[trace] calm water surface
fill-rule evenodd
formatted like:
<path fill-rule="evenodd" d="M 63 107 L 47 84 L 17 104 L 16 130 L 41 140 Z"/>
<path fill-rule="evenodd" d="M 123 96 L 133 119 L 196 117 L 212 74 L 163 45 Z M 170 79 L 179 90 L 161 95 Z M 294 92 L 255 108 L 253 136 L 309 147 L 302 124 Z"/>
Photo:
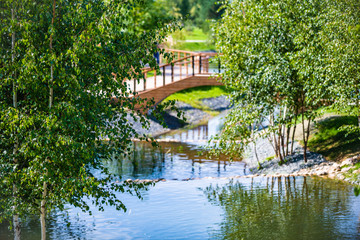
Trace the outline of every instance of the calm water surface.
<path fill-rule="evenodd" d="M 107 162 L 110 169 L 125 179 L 151 179 L 164 178 L 168 181 L 158 183 L 147 191 L 142 192 L 142 201 L 131 195 L 124 194 L 118 195 L 128 208 L 127 212 L 118 212 L 108 206 L 103 213 L 93 208 L 92 216 L 70 207 L 64 212 L 54 211 L 48 221 L 48 239 L 360 239 L 359 215 L 360 211 L 360 198 L 354 197 L 352 186 L 325 179 L 296 177 L 298 178 L 231 178 L 231 176 L 240 176 L 247 172 L 246 167 L 242 162 L 229 162 L 224 155 L 218 159 L 211 159 L 199 154 L 199 148 L 211 130 L 205 125 L 198 128 L 164 137 L 179 142 L 161 143 L 161 150 L 153 150 L 145 144 L 134 143 L 135 154 L 122 161 L 113 160 Z M 38 219 L 28 219 L 23 226 L 23 239 L 40 239 L 40 228 Z M 7 226 L 4 222 L 0 227 L 0 239 L 13 239 L 11 231 L 7 230 Z"/>

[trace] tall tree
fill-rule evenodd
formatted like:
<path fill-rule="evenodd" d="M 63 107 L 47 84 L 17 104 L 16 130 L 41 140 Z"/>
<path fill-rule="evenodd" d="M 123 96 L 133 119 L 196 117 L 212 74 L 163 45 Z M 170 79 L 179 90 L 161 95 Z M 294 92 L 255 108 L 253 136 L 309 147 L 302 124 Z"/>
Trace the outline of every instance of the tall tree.
<path fill-rule="evenodd" d="M 235 150 L 243 150 L 245 145 L 259 137 L 268 137 L 272 144 L 277 157 L 283 162 L 287 156 L 294 151 L 289 146 L 290 140 L 294 138 L 296 122 L 300 119 L 302 124 L 304 151 L 304 160 L 307 161 L 306 153 L 310 130 L 310 123 L 316 116 L 316 109 L 322 104 L 322 100 L 329 98 L 329 90 L 323 74 L 319 74 L 318 68 L 323 69 L 325 64 L 321 57 L 324 52 L 324 47 L 321 38 L 329 9 L 324 1 L 317 0 L 308 2 L 304 1 L 286 0 L 271 1 L 267 0 L 228 1 L 223 18 L 215 27 L 218 50 L 224 54 L 220 58 L 225 70 L 221 77 L 225 85 L 232 90 L 232 98 L 236 106 L 228 118 L 228 122 L 221 137 L 220 146 L 223 150 L 232 153 L 239 154 Z M 249 129 L 263 129 L 263 131 L 253 131 L 249 134 Z M 268 127 L 264 128 L 263 124 L 267 123 Z M 239 146 L 239 139 L 243 144 Z"/>
<path fill-rule="evenodd" d="M 322 74 L 326 75 L 328 81 L 331 85 L 332 94 L 335 108 L 342 112 L 356 116 L 358 119 L 358 126 L 345 126 L 344 128 L 350 132 L 355 133 L 360 136 L 360 68 L 359 64 L 360 58 L 360 48 L 359 44 L 360 40 L 360 2 L 355 0 L 335 0 L 331 6 L 331 11 L 328 15 L 328 20 L 326 24 L 326 30 L 323 35 L 324 47 L 326 51 L 324 55 L 324 60 L 327 66 L 323 70 Z"/>
<path fill-rule="evenodd" d="M 0 174 L 0 198 L 1 220 L 14 216 L 14 222 L 20 217 L 29 214 L 40 214 L 44 231 L 42 236 L 45 240 L 45 217 L 47 212 L 56 207 L 62 210 L 67 203 L 86 211 L 90 209 L 86 197 L 101 210 L 104 204 L 114 205 L 117 210 L 126 210 L 125 206 L 114 193 L 128 191 L 138 195 L 138 189 L 146 185 L 129 183 L 116 183 L 116 177 L 110 174 L 103 164 L 103 160 L 115 154 L 128 154 L 131 150 L 129 146 L 132 137 L 147 139 L 147 136 L 139 136 L 126 118 L 129 113 L 134 116 L 134 107 L 142 101 L 129 96 L 133 94 L 124 80 L 142 78 L 142 68 L 146 65 L 157 66 L 153 54 L 158 51 L 157 46 L 177 24 L 154 26 L 151 30 L 138 32 L 134 27 L 134 19 L 132 13 L 141 1 L 131 0 L 104 1 L 100 0 L 80 0 L 2 1 L 0 8 Z M 147 128 L 148 123 L 143 116 L 133 118 Z M 119 100 L 117 105 L 110 100 L 115 97 Z"/>

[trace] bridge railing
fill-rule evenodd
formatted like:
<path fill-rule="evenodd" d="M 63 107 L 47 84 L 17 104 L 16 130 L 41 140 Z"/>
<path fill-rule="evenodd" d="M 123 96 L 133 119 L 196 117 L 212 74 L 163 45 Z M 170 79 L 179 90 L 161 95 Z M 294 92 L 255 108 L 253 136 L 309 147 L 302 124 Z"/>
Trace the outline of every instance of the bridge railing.
<path fill-rule="evenodd" d="M 173 53 L 173 61 L 169 63 L 160 63 L 159 66 L 160 71 L 158 72 L 153 68 L 145 68 L 143 71 L 144 76 L 144 80 L 138 83 L 136 79 L 133 80 L 133 86 L 132 88 L 134 92 L 140 92 L 148 90 L 154 88 L 160 87 L 173 82 L 198 74 L 205 74 L 209 73 L 209 59 L 217 55 L 217 53 L 210 52 L 208 53 L 198 53 L 187 51 L 171 49 L 167 49 L 164 51 Z M 217 65 L 218 71 L 220 71 L 220 64 Z"/>

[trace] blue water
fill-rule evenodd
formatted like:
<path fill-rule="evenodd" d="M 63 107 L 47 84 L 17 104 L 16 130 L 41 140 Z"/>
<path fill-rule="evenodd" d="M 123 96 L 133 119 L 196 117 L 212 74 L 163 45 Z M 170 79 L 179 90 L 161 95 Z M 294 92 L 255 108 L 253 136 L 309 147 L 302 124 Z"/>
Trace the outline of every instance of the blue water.
<path fill-rule="evenodd" d="M 306 177 L 286 178 L 245 178 L 246 165 L 241 162 L 229 162 L 225 155 L 218 159 L 212 159 L 198 153 L 202 141 L 196 141 L 161 143 L 162 149 L 152 150 L 145 144 L 138 143 L 133 147 L 137 150 L 133 157 L 119 162 L 112 160 L 107 162 L 110 170 L 122 176 L 123 179 L 165 179 L 141 194 L 143 199 L 127 194 L 118 194 L 119 199 L 127 206 L 127 212 L 120 212 L 111 207 L 107 207 L 102 212 L 91 206 L 92 216 L 70 206 L 64 211 L 53 211 L 47 221 L 48 239 L 192 239 L 330 239 L 360 239 L 359 229 L 360 197 L 354 197 L 352 186 L 327 179 Z M 37 217 L 23 218 L 22 239 L 40 239 L 40 225 Z M 12 231 L 8 230 L 8 223 L 1 223 L 0 228 L 0 240 L 13 239 Z M 196 129 L 187 136 L 196 136 Z M 209 131 L 202 128 L 203 132 Z"/>

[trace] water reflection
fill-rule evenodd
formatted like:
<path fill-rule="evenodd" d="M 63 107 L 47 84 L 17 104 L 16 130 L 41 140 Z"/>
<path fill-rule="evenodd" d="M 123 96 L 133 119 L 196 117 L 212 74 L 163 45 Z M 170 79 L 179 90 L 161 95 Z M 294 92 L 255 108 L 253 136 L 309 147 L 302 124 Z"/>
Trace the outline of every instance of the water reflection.
<path fill-rule="evenodd" d="M 223 215 L 224 219 L 220 225 L 221 229 L 213 233 L 213 238 L 218 239 L 315 239 L 360 239 L 359 229 L 358 231 L 359 221 L 358 217 L 359 211 L 359 206 L 355 205 L 351 189 L 348 185 L 342 184 L 334 181 L 315 178 L 268 178 L 266 184 L 262 183 L 261 184 L 252 182 L 248 185 L 238 182 L 231 182 L 223 186 L 210 186 L 203 190 L 209 201 L 214 204 L 222 207 L 224 211 Z"/>
<path fill-rule="evenodd" d="M 172 181 L 160 182 L 143 195 L 144 199 L 140 200 L 128 194 L 119 194 L 118 196 L 128 208 L 128 212 L 124 213 L 115 211 L 112 207 L 106 206 L 104 212 L 98 211 L 95 206 L 90 205 L 93 216 L 71 207 L 61 212 L 53 212 L 48 220 L 48 233 L 49 239 L 109 239 L 113 240 L 124 239 L 248 239 L 339 239 L 359 239 L 359 226 L 360 198 L 356 198 L 353 194 L 351 186 L 329 180 L 314 178 L 259 178 L 242 178 L 236 180 L 222 179 L 205 179 L 189 181 Z M 40 239 L 40 229 L 38 217 L 23 224 L 23 239 L 29 240 Z M 0 224 L 0 239 L 8 240 L 13 239 L 12 232 L 6 229 L 8 225 Z"/>
<path fill-rule="evenodd" d="M 219 133 L 223 127 L 225 119 L 227 113 L 225 112 L 217 116 L 210 119 L 207 124 L 197 126 L 190 129 L 186 129 L 176 130 L 164 135 L 159 136 L 159 140 L 164 140 L 176 142 L 185 142 L 199 145 L 203 145 L 213 136 Z"/>
<path fill-rule="evenodd" d="M 123 156 L 107 161 L 107 165 L 111 172 L 125 179 L 157 179 L 161 178 L 168 179 L 176 179 L 181 180 L 185 179 L 209 177 L 228 177 L 238 175 L 244 175 L 246 171 L 245 164 L 239 161 L 230 162 L 228 158 L 224 155 L 214 158 L 200 152 L 200 146 L 181 142 L 160 142 L 160 148 L 153 148 L 150 143 L 144 142 L 133 142 L 133 153 L 126 157 Z"/>

